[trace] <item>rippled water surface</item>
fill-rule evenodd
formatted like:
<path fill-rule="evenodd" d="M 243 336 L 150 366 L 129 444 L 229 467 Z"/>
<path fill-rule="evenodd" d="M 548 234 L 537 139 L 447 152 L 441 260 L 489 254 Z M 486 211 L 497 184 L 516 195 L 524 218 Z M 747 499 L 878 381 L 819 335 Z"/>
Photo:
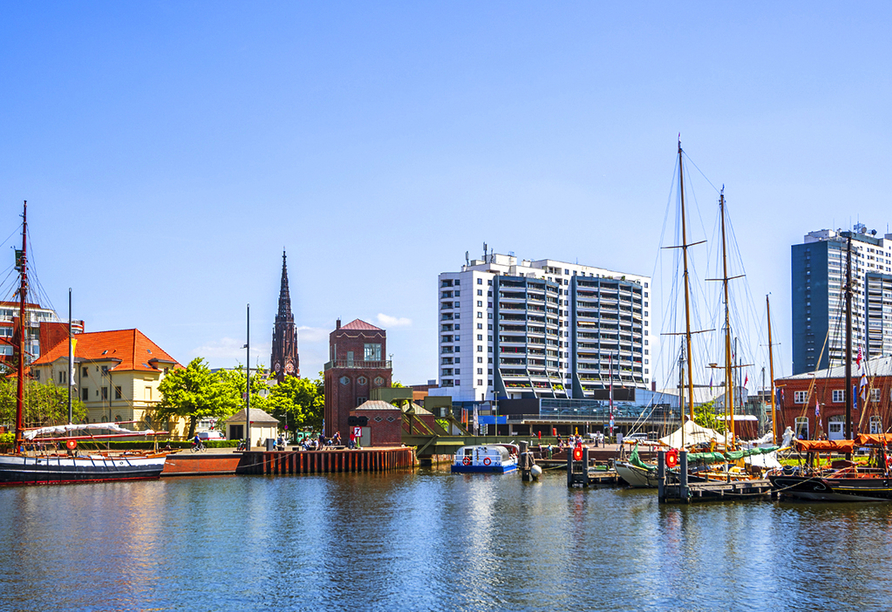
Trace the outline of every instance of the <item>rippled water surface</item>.
<path fill-rule="evenodd" d="M 178 478 L 153 482 L 0 489 L 0 610 L 355 610 L 880 610 L 892 607 L 892 504 L 783 504 L 766 502 L 660 507 L 654 492 L 617 489 L 567 489 L 563 474 L 550 474 L 540 483 L 522 483 L 519 476 L 452 475 L 440 470 L 381 475 Z"/>

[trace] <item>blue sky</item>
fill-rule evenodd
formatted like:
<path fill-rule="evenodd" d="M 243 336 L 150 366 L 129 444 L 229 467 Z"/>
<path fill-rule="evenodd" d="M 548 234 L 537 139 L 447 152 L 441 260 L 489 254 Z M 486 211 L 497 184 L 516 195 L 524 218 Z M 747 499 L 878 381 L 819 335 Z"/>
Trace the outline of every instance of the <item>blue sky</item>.
<path fill-rule="evenodd" d="M 859 220 L 883 233 L 890 221 L 887 179 L 890 166 L 890 6 L 884 2 L 692 3 L 497 2 L 313 3 L 271 2 L 8 2 L 0 5 L 0 204 L 5 215 L 0 235 L 14 234 L 26 198 L 38 278 L 48 300 L 65 318 L 68 287 L 73 288 L 75 313 L 91 331 L 137 327 L 183 363 L 202 355 L 216 368 L 244 362 L 245 305 L 251 303 L 254 358 L 267 365 L 284 248 L 288 250 L 293 310 L 301 331 L 301 371 L 310 376 L 322 369 L 335 320 L 360 318 L 386 328 L 397 380 L 413 385 L 436 377 L 436 277 L 488 245 L 529 259 L 554 258 L 637 273 L 655 273 L 680 132 L 685 151 L 714 185 L 724 184 L 750 292 L 760 308 L 770 291 L 780 373 L 790 373 L 789 247 L 813 229 L 846 227 Z M 712 228 L 716 195 L 705 181 L 696 193 L 703 228 Z"/>

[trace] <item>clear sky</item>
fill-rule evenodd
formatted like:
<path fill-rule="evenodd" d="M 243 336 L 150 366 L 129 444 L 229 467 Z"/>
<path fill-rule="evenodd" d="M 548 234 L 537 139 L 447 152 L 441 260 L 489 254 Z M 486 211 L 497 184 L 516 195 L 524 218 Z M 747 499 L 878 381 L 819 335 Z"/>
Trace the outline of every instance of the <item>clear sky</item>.
<path fill-rule="evenodd" d="M 395 379 L 410 385 L 437 377 L 437 273 L 459 269 L 466 251 L 479 256 L 483 244 L 530 259 L 553 258 L 642 274 L 655 273 L 674 169 L 678 132 L 688 155 L 716 187 L 723 183 L 750 289 L 759 309 L 770 291 L 775 335 L 781 341 L 778 374 L 790 373 L 790 247 L 811 230 L 864 223 L 884 234 L 891 219 L 889 199 L 892 4 L 877 2 L 511 2 L 3 2 L 0 6 L 0 201 L 0 238 L 16 232 L 22 200 L 28 199 L 33 260 L 46 302 L 67 318 L 67 288 L 74 291 L 74 316 L 85 320 L 88 331 L 137 327 L 182 363 L 201 355 L 215 368 L 245 362 L 245 305 L 251 303 L 252 359 L 268 365 L 283 249 L 288 251 L 292 306 L 300 331 L 301 373 L 314 376 L 326 361 L 327 337 L 337 320 L 362 319 L 387 329 Z M 696 195 L 703 227 L 711 228 L 717 193 L 701 187 Z M 12 265 L 11 251 L 0 266 L 0 280 Z"/>

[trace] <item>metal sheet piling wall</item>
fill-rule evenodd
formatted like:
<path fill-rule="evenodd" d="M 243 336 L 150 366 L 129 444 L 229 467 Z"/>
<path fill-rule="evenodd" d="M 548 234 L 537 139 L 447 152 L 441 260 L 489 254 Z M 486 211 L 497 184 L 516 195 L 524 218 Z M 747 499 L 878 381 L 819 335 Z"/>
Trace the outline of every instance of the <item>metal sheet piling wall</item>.
<path fill-rule="evenodd" d="M 414 467 L 417 463 L 413 448 L 402 447 L 396 448 L 349 450 L 251 452 L 243 453 L 236 472 L 243 474 L 311 474 L 377 472 L 387 472 Z"/>

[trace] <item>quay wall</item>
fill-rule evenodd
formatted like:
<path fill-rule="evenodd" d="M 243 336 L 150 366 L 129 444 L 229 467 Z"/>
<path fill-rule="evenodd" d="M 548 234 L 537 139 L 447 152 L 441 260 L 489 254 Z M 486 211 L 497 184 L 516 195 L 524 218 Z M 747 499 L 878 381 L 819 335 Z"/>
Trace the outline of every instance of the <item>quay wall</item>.
<path fill-rule="evenodd" d="M 244 474 L 316 474 L 350 472 L 356 473 L 385 472 L 415 467 L 418 462 L 413 448 L 395 447 L 352 450 L 296 451 L 255 451 L 214 454 L 207 453 L 189 454 L 177 453 L 168 457 L 161 477 L 176 476 Z"/>

